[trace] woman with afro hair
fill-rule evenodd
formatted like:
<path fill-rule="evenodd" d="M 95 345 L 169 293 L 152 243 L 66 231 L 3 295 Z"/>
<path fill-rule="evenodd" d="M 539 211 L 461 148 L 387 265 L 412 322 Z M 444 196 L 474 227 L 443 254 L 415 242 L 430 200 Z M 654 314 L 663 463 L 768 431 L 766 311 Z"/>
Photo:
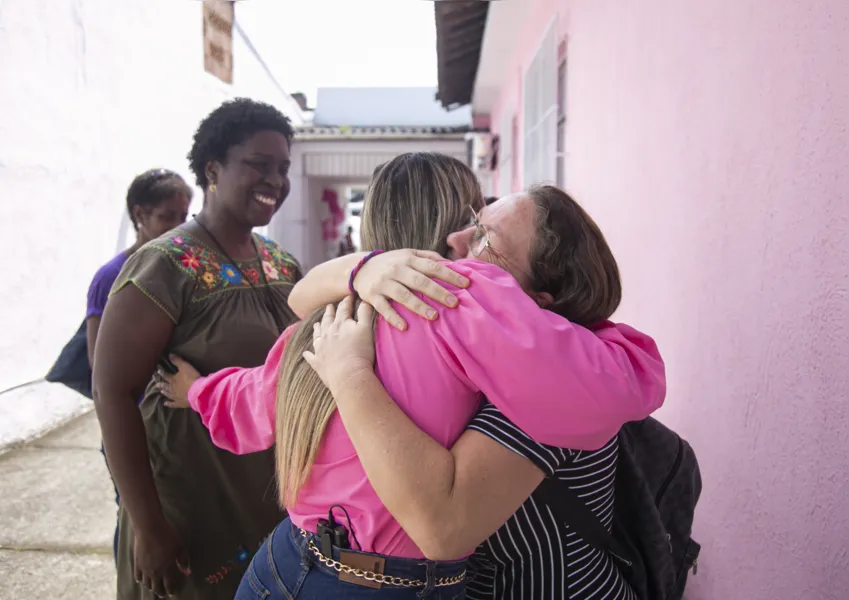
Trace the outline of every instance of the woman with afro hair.
<path fill-rule="evenodd" d="M 100 324 L 94 360 L 94 397 L 108 461 L 120 495 L 118 558 L 118 599 L 147 600 L 167 595 L 186 600 L 232 599 L 253 554 L 263 540 L 284 517 L 275 495 L 273 450 L 240 456 L 216 448 L 196 412 L 168 410 L 150 377 L 170 352 L 186 358 L 203 373 L 261 365 L 281 332 L 297 318 L 286 302 L 291 288 L 302 277 L 298 262 L 273 242 L 252 232 L 268 224 L 289 193 L 290 147 L 294 132 L 289 120 L 274 107 L 243 98 L 223 103 L 199 124 L 188 159 L 204 195 L 203 209 L 193 220 L 142 247 L 128 259 L 116 281 Z"/>

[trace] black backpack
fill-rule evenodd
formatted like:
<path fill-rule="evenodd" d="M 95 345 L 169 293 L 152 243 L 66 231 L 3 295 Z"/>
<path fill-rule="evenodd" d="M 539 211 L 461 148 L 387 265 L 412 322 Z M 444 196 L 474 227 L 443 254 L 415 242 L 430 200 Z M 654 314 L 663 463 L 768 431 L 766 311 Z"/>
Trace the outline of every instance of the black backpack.
<path fill-rule="evenodd" d="M 86 321 L 83 321 L 80 327 L 63 349 L 45 377 L 46 381 L 53 383 L 61 383 L 92 400 L 92 372 L 88 358 L 86 328 Z"/>
<path fill-rule="evenodd" d="M 700 546 L 691 536 L 695 508 L 701 492 L 701 478 L 698 463 L 692 447 L 672 430 L 653 418 L 648 418 L 642 421 L 626 424 L 619 433 L 619 453 L 615 486 L 615 508 L 611 535 L 580 498 L 563 481 L 552 478 L 544 480 L 534 493 L 534 497 L 545 504 L 591 546 L 611 554 L 618 560 L 621 572 L 641 600 L 681 600 L 690 569 L 696 573 Z"/>

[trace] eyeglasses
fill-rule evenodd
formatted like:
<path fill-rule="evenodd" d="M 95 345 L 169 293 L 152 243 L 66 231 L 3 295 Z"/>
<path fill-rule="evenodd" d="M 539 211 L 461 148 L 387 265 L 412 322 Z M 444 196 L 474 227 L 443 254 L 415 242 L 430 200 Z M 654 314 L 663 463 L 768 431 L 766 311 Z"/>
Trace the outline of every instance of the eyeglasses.
<path fill-rule="evenodd" d="M 472 215 L 472 225 L 475 229 L 470 245 L 470 249 L 473 256 L 477 258 L 481 256 L 486 249 L 493 255 L 527 276 L 532 282 L 535 278 L 527 270 L 519 266 L 513 261 L 507 258 L 504 254 L 493 247 L 491 242 L 492 234 L 488 228 L 480 222 L 479 215 L 474 210 L 470 208 Z"/>
<path fill-rule="evenodd" d="M 472 218 L 472 224 L 475 228 L 470 249 L 474 257 L 478 257 L 487 249 L 493 250 L 490 241 L 490 235 L 488 230 L 480 221 L 477 213 L 471 208 Z"/>

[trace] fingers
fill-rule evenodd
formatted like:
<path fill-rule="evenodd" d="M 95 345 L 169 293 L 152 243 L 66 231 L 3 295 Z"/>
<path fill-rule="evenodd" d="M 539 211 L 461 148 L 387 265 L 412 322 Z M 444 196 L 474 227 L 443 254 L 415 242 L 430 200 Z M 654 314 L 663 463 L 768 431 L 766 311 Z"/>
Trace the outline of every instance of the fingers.
<path fill-rule="evenodd" d="M 328 304 L 322 317 L 321 322 L 321 330 L 326 331 L 330 327 L 334 320 L 335 316 L 335 308 L 332 304 Z"/>
<path fill-rule="evenodd" d="M 407 327 L 407 323 L 394 309 L 388 300 L 381 296 L 379 296 L 373 300 L 373 309 L 386 320 L 392 326 L 401 331 L 405 331 Z"/>
<path fill-rule="evenodd" d="M 191 570 L 188 557 L 187 555 L 183 555 L 177 561 L 177 566 L 181 573 L 187 576 L 191 574 Z"/>
<path fill-rule="evenodd" d="M 372 306 L 365 302 L 361 302 L 357 310 L 357 320 L 356 318 L 358 324 L 365 324 L 371 326 L 374 314 L 374 310 Z"/>
<path fill-rule="evenodd" d="M 453 270 L 445 264 L 428 258 L 415 257 L 410 261 L 409 266 L 430 279 L 434 279 L 439 280 L 459 288 L 466 288 L 469 284 L 469 279 Z"/>
<path fill-rule="evenodd" d="M 316 358 L 314 353 L 309 351 L 303 351 L 302 356 L 307 363 L 312 367 L 315 368 L 315 364 L 314 363 Z"/>
<path fill-rule="evenodd" d="M 322 330 L 321 324 L 319 323 L 314 323 L 313 328 L 313 346 L 315 347 L 316 342 L 320 339 Z"/>
<path fill-rule="evenodd" d="M 152 593 L 158 597 L 162 597 L 164 594 L 164 587 L 162 579 L 160 576 L 144 577 L 142 584 L 149 589 Z"/>
<path fill-rule="evenodd" d="M 429 259 L 437 262 L 447 260 L 438 253 L 433 251 L 417 250 L 412 250 L 412 256 L 419 257 Z"/>
<path fill-rule="evenodd" d="M 200 374 L 194 366 L 184 359 L 176 355 L 169 355 L 170 359 L 178 369 L 178 372 L 184 376 L 194 379 L 200 377 Z M 177 375 L 166 374 L 167 375 L 173 377 Z"/>
<path fill-rule="evenodd" d="M 420 316 L 430 320 L 436 319 L 438 315 L 436 310 L 422 300 L 401 283 L 394 282 L 387 286 L 387 296 L 401 305 Z M 439 285 L 430 281 L 431 285 L 441 289 Z"/>
<path fill-rule="evenodd" d="M 182 578 L 179 568 L 176 562 L 175 562 L 174 566 L 167 571 L 162 580 L 162 587 L 163 595 L 171 596 L 177 594 L 181 588 Z"/>
<path fill-rule="evenodd" d="M 158 367 L 154 374 L 153 379 L 160 385 L 169 385 L 177 376 L 177 374 L 172 374 L 159 368 Z"/>
<path fill-rule="evenodd" d="M 352 318 L 353 308 L 353 296 L 348 295 L 340 302 L 336 310 L 335 324 L 340 324 L 346 320 Z"/>

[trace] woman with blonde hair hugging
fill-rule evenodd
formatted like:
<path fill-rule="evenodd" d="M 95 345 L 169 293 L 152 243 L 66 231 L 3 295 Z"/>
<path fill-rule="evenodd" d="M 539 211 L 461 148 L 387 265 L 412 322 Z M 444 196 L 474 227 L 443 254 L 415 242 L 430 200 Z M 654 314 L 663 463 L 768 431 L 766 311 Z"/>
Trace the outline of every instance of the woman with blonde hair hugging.
<path fill-rule="evenodd" d="M 537 442 L 589 452 L 602 448 L 605 460 L 616 452 L 610 441 L 624 422 L 645 417 L 662 403 L 665 391 L 664 366 L 651 339 L 630 328 L 605 321 L 618 305 L 620 290 L 615 261 L 597 227 L 577 205 L 564 206 L 554 196 L 545 219 L 533 199 L 507 198 L 490 206 L 477 218 L 484 202 L 474 174 L 461 162 L 437 154 L 415 153 L 398 157 L 378 170 L 365 197 L 362 243 L 371 253 L 336 259 L 307 275 L 299 296 L 294 289 L 289 302 L 297 313 L 339 297 L 341 279 L 356 290 L 390 260 L 377 250 L 419 248 L 444 254 L 467 238 L 469 260 L 457 260 L 449 266 L 418 264 L 422 270 L 467 287 L 446 286 L 456 308 L 439 307 L 435 320 L 408 318 L 406 331 L 399 331 L 382 318 L 374 322 L 377 380 L 417 430 L 444 450 L 464 446 L 480 459 L 484 450 L 496 460 L 475 473 L 458 473 L 457 483 L 472 484 L 462 498 L 483 497 L 487 500 L 457 514 L 441 514 L 442 523 L 426 515 L 423 501 L 434 497 L 429 489 L 406 499 L 408 511 L 369 482 L 380 462 L 390 469 L 399 464 L 389 456 L 377 457 L 343 421 L 347 411 L 337 412 L 333 396 L 342 390 L 326 387 L 302 356 L 311 349 L 325 311 L 318 310 L 283 335 L 262 368 L 227 370 L 193 382 L 186 396 L 219 447 L 243 454 L 276 444 L 280 492 L 289 514 L 259 551 L 241 585 L 236 599 L 258 598 L 463 597 L 469 571 L 466 557 L 518 509 L 544 476 L 534 463 L 476 430 L 467 430 L 479 411 L 492 406 Z M 181 374 L 165 385 L 166 394 L 178 401 L 193 373 L 180 361 Z M 414 470 L 423 474 L 444 471 L 426 460 Z M 614 567 L 606 579 L 627 590 Z M 367 365 L 360 356 L 353 356 L 349 366 Z M 432 291 L 429 295 L 451 305 L 451 300 Z M 401 315 L 411 316 L 409 309 L 395 305 Z"/>

